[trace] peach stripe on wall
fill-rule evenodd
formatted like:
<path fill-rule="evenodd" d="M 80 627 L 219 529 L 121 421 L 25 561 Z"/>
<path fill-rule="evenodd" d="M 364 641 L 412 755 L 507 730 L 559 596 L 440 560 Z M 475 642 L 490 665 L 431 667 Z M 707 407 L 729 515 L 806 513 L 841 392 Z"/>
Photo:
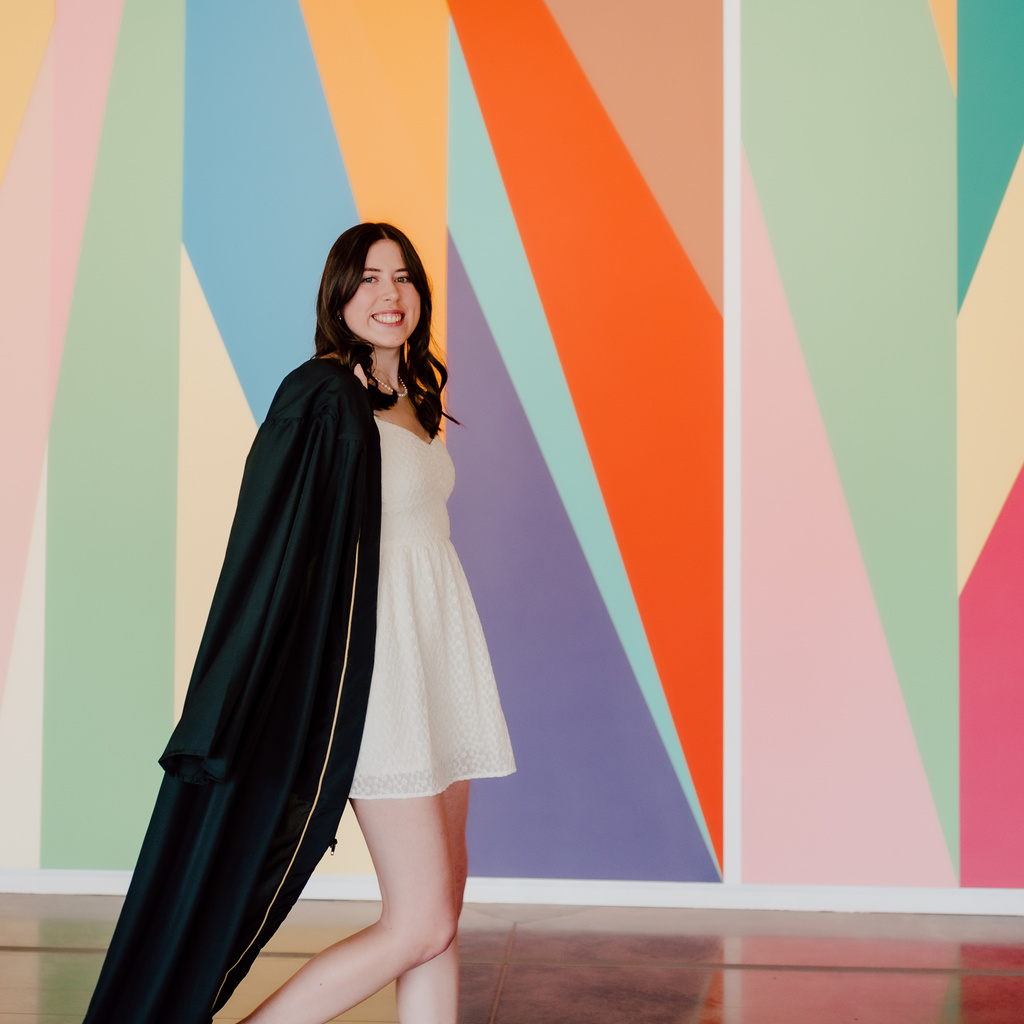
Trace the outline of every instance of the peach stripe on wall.
<path fill-rule="evenodd" d="M 56 65 L 55 74 L 52 283 L 50 342 L 51 401 L 55 391 L 94 171 L 123 0 L 92 0 L 87 4 L 77 0 L 58 0 L 53 36 Z"/>
<path fill-rule="evenodd" d="M 3 341 L 3 371 L 0 375 L 0 478 L 3 482 L 4 500 L 0 508 L 0 701 L 6 677 L 45 452 L 49 418 L 49 365 L 48 356 L 50 289 L 51 183 L 53 152 L 54 49 L 47 49 L 0 188 L 0 337 Z"/>
<path fill-rule="evenodd" d="M 722 0 L 688 0 L 687 4 L 663 0 L 632 0 L 627 9 L 619 0 L 547 0 L 547 5 L 719 310 L 722 306 Z M 644 32 L 622 30 L 625 19 L 646 27 Z"/>
<path fill-rule="evenodd" d="M 743 881 L 749 883 L 953 886 L 956 881 L 804 361 L 749 171 L 744 165 L 742 208 L 743 228 L 743 536 Z"/>
<path fill-rule="evenodd" d="M 449 15 L 444 0 L 423 0 L 407 6 L 399 19 L 390 5 L 354 0 L 302 0 L 303 12 L 360 218 L 391 221 L 408 233 L 421 254 L 433 283 L 434 337 L 442 352 L 446 319 L 447 201 L 447 132 Z"/>

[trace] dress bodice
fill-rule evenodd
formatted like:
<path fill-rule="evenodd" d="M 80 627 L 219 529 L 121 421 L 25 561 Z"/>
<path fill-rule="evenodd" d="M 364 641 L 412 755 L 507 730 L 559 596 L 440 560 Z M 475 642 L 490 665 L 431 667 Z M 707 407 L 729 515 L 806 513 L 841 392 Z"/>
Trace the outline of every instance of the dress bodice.
<path fill-rule="evenodd" d="M 454 468 L 447 450 L 438 436 L 428 443 L 406 428 L 378 417 L 377 422 L 381 443 L 381 495 L 382 507 L 381 544 L 446 542 L 451 534 L 446 502 L 454 487 Z"/>

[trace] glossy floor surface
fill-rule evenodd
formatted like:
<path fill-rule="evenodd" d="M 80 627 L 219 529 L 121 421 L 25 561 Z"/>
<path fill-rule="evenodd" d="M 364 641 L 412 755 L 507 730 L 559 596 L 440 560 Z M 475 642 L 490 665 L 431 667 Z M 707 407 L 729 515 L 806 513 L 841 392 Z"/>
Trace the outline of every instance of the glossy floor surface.
<path fill-rule="evenodd" d="M 1024 1021 L 1024 919 L 1002 918 L 472 905 L 464 912 L 459 931 L 463 960 L 460 1021 L 470 1024 L 560 1024 L 564 1022 L 659 1024 L 1020 1024 Z M 0 1024 L 80 1024 L 121 901 L 117 898 L 0 895 Z M 318 950 L 376 919 L 375 904 L 301 901 L 217 1020 L 238 1020 Z M 389 988 L 337 1019 L 352 1022 L 396 1022 L 393 990 Z"/>

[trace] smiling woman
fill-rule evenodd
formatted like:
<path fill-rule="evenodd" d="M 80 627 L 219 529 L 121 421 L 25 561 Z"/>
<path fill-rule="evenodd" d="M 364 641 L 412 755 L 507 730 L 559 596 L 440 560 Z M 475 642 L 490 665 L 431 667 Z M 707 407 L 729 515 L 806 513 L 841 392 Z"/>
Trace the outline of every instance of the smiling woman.
<path fill-rule="evenodd" d="M 376 410 L 393 409 L 396 420 L 416 433 L 435 437 L 443 415 L 441 393 L 448 379 L 445 366 L 430 349 L 432 305 L 430 283 L 416 249 L 405 234 L 388 223 L 367 223 L 351 228 L 340 236 L 329 253 L 323 274 L 317 308 L 316 349 L 317 357 L 337 359 L 342 365 L 364 375 L 369 385 L 371 403 Z"/>
<path fill-rule="evenodd" d="M 88 1016 L 87 1024 L 204 1024 L 222 1007 L 287 913 L 334 836 L 346 799 L 350 798 L 374 862 L 384 904 L 379 922 L 320 953 L 246 1019 L 251 1024 L 318 1024 L 344 1012 L 396 978 L 400 1019 L 454 1024 L 457 1016 L 458 954 L 454 938 L 467 874 L 465 833 L 470 779 L 508 775 L 516 769 L 483 634 L 461 565 L 449 539 L 447 504 L 455 473 L 439 433 L 446 369 L 430 350 L 431 296 L 427 274 L 409 238 L 389 224 L 362 224 L 343 233 L 328 255 L 317 302 L 316 357 L 285 378 L 249 455 L 225 561 L 180 721 L 161 759 L 167 775 Z"/>
<path fill-rule="evenodd" d="M 342 318 L 353 334 L 372 342 L 376 361 L 380 363 L 386 353 L 393 356 L 396 363 L 401 349 L 409 335 L 418 325 L 420 317 L 420 301 L 418 292 L 405 265 L 406 260 L 397 243 L 389 239 L 379 239 L 368 250 L 364 275 L 356 292 L 343 308 Z"/>

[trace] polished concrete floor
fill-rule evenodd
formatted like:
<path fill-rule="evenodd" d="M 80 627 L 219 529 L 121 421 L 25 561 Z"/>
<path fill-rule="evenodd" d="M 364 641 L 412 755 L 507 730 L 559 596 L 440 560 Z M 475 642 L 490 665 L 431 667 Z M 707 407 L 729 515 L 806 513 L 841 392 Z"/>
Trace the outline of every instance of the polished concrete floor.
<path fill-rule="evenodd" d="M 558 1024 L 569 1022 L 648 1024 L 1022 1024 L 1024 1020 L 1024 919 L 1003 918 L 473 905 L 466 909 L 459 928 L 463 960 L 461 1020 L 467 1024 Z M 80 1024 L 121 901 L 117 898 L 0 895 L 0 1024 Z M 237 1020 L 319 949 L 374 920 L 375 904 L 301 901 L 217 1020 Z M 393 991 L 388 989 L 337 1019 L 352 1022 L 396 1022 Z"/>

